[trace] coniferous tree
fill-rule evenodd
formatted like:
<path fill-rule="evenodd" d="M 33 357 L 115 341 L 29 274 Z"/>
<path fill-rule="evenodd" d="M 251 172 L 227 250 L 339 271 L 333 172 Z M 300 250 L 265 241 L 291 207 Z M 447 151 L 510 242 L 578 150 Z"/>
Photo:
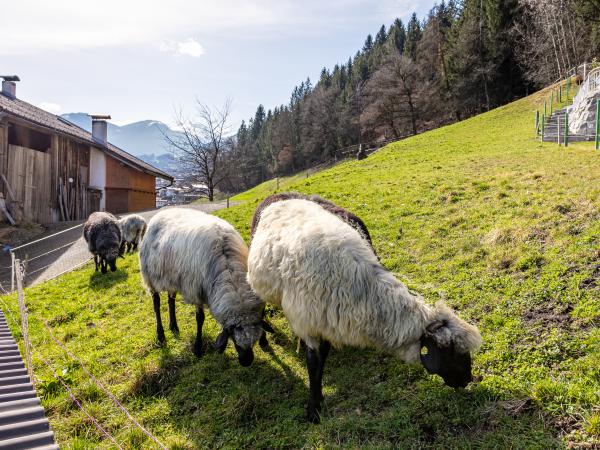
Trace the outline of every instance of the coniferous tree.
<path fill-rule="evenodd" d="M 375 45 L 379 45 L 380 46 L 384 45 L 387 39 L 387 33 L 385 25 L 382 25 L 375 38 Z"/>
<path fill-rule="evenodd" d="M 405 43 L 406 37 L 406 31 L 404 25 L 401 20 L 397 18 L 390 29 L 389 37 L 392 43 L 398 51 L 398 52 L 402 54 L 404 50 Z"/>
<path fill-rule="evenodd" d="M 406 31 L 406 36 L 403 51 L 404 55 L 416 61 L 417 53 L 417 47 L 422 35 L 421 26 L 415 13 L 413 13 L 408 23 Z"/>
<path fill-rule="evenodd" d="M 233 148 L 223 157 L 241 170 L 232 171 L 230 186 L 235 190 L 245 189 L 277 173 L 289 173 L 338 156 L 339 149 L 350 145 L 412 134 L 436 127 L 506 103 L 524 94 L 528 88 L 542 85 L 558 78 L 568 68 L 600 53 L 600 22 L 597 1 L 591 0 L 447 0 L 434 7 L 421 22 L 414 13 L 406 26 L 398 18 L 387 28 L 383 25 L 374 37 L 368 35 L 362 48 L 344 64 L 335 65 L 331 70 L 324 67 L 315 86 L 308 78 L 293 88 L 288 104 L 279 106 L 268 112 L 260 104 L 253 117 L 240 125 Z"/>
<path fill-rule="evenodd" d="M 366 39 L 362 50 L 364 52 L 369 52 L 373 47 L 373 39 L 371 35 L 372 34 L 369 34 Z"/>

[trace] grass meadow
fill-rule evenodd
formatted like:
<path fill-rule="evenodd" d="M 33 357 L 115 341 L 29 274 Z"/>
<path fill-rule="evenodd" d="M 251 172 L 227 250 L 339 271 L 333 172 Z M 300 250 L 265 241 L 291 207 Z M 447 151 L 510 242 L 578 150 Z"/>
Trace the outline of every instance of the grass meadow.
<path fill-rule="evenodd" d="M 570 144 L 568 148 L 538 141 L 534 131 L 534 112 L 550 92 L 544 91 L 470 119 L 391 144 L 363 161 L 349 161 L 306 178 L 304 174 L 280 180 L 280 191 L 291 190 L 322 195 L 359 215 L 368 226 L 383 265 L 432 304 L 441 298 L 480 328 L 485 343 L 474 359 L 474 372 L 479 381 L 460 391 L 446 387 L 441 379 L 377 351 L 349 349 L 333 350 L 325 368 L 323 422 L 316 426 L 303 421 L 308 379 L 303 358 L 280 310 L 267 309 L 276 330 L 267 353 L 256 346 L 254 364 L 248 368 L 240 367 L 231 344 L 222 356 L 210 349 L 219 329 L 209 315 L 204 330 L 207 354 L 199 360 L 190 352 L 195 330 L 193 308 L 178 302 L 179 338 L 167 331 L 167 345 L 157 346 L 151 300 L 141 287 L 137 255 L 128 255 L 116 272 L 103 276 L 93 273 L 93 264 L 25 291 L 31 314 L 30 331 L 34 348 L 53 363 L 54 372 L 47 369 L 35 352 L 33 358 L 38 390 L 62 448 L 111 448 L 111 442 L 104 438 L 55 381 L 60 375 L 87 409 L 126 448 L 152 448 L 152 442 L 130 424 L 126 418 L 73 361 L 50 339 L 44 322 L 129 409 L 131 413 L 171 449 L 214 448 L 527 448 L 598 447 L 600 442 L 600 154 L 591 143 Z M 273 180 L 231 199 L 241 203 L 217 214 L 231 222 L 248 240 L 251 216 L 259 201 L 276 190 Z M 0 298 L 0 305 L 18 311 L 15 295 Z"/>

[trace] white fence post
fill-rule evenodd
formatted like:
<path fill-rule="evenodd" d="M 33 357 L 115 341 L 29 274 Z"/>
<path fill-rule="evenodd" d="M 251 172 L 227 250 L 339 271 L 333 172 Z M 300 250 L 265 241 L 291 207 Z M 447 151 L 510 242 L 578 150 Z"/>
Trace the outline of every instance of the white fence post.
<path fill-rule="evenodd" d="M 28 327 L 28 316 L 23 287 L 24 270 L 21 265 L 20 260 L 16 259 L 14 267 L 15 271 L 18 294 L 18 300 L 20 313 L 21 329 L 24 344 L 24 348 L 27 370 L 31 383 L 34 384 L 31 355 L 31 344 L 29 340 Z"/>
<path fill-rule="evenodd" d="M 11 292 L 14 292 L 15 288 L 15 278 L 16 274 L 15 261 L 15 256 L 13 252 L 11 250 Z"/>

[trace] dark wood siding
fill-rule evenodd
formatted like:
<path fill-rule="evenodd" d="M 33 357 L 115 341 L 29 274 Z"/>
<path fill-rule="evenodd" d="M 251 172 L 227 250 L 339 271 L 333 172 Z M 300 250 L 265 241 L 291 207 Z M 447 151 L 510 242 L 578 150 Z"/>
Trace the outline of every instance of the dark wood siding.
<path fill-rule="evenodd" d="M 134 212 L 154 208 L 156 204 L 155 183 L 155 177 L 125 165 L 111 157 L 106 156 L 106 202 L 105 206 L 107 211 L 117 214 L 128 212 Z"/>
<path fill-rule="evenodd" d="M 22 206 L 23 216 L 26 222 L 45 223 L 51 223 L 53 219 L 51 210 L 50 169 L 51 157 L 48 153 L 19 146 L 9 145 L 8 166 L 6 172 L 7 179 L 16 197 L 16 201 Z"/>
<path fill-rule="evenodd" d="M 8 125 L 6 121 L 0 120 L 0 173 L 5 174 L 7 169 L 8 161 Z M 5 199 L 7 196 L 6 189 L 3 182 L 0 178 L 0 190 L 4 193 Z"/>
<path fill-rule="evenodd" d="M 76 141 L 65 136 L 55 135 L 52 139 L 52 144 L 50 152 L 52 157 L 52 181 L 53 213 L 55 221 L 64 220 L 84 220 L 91 212 L 89 206 L 88 192 L 89 182 L 90 146 Z M 62 188 L 62 206 L 60 200 L 60 194 Z"/>

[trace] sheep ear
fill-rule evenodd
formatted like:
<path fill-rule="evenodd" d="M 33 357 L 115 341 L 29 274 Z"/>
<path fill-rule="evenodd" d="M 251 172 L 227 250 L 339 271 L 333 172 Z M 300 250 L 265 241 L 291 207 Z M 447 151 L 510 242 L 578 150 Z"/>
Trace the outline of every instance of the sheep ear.
<path fill-rule="evenodd" d="M 437 320 L 426 327 L 426 333 L 431 336 L 435 334 L 438 330 L 444 326 L 446 324 L 442 321 Z"/>
<path fill-rule="evenodd" d="M 223 353 L 226 348 L 230 334 L 230 330 L 228 329 L 222 329 L 224 330 L 220 333 L 215 342 L 214 347 L 219 353 Z"/>
<path fill-rule="evenodd" d="M 274 329 L 272 327 L 267 321 L 263 320 L 261 320 L 261 325 L 263 329 L 264 330 L 270 333 L 274 333 Z"/>

